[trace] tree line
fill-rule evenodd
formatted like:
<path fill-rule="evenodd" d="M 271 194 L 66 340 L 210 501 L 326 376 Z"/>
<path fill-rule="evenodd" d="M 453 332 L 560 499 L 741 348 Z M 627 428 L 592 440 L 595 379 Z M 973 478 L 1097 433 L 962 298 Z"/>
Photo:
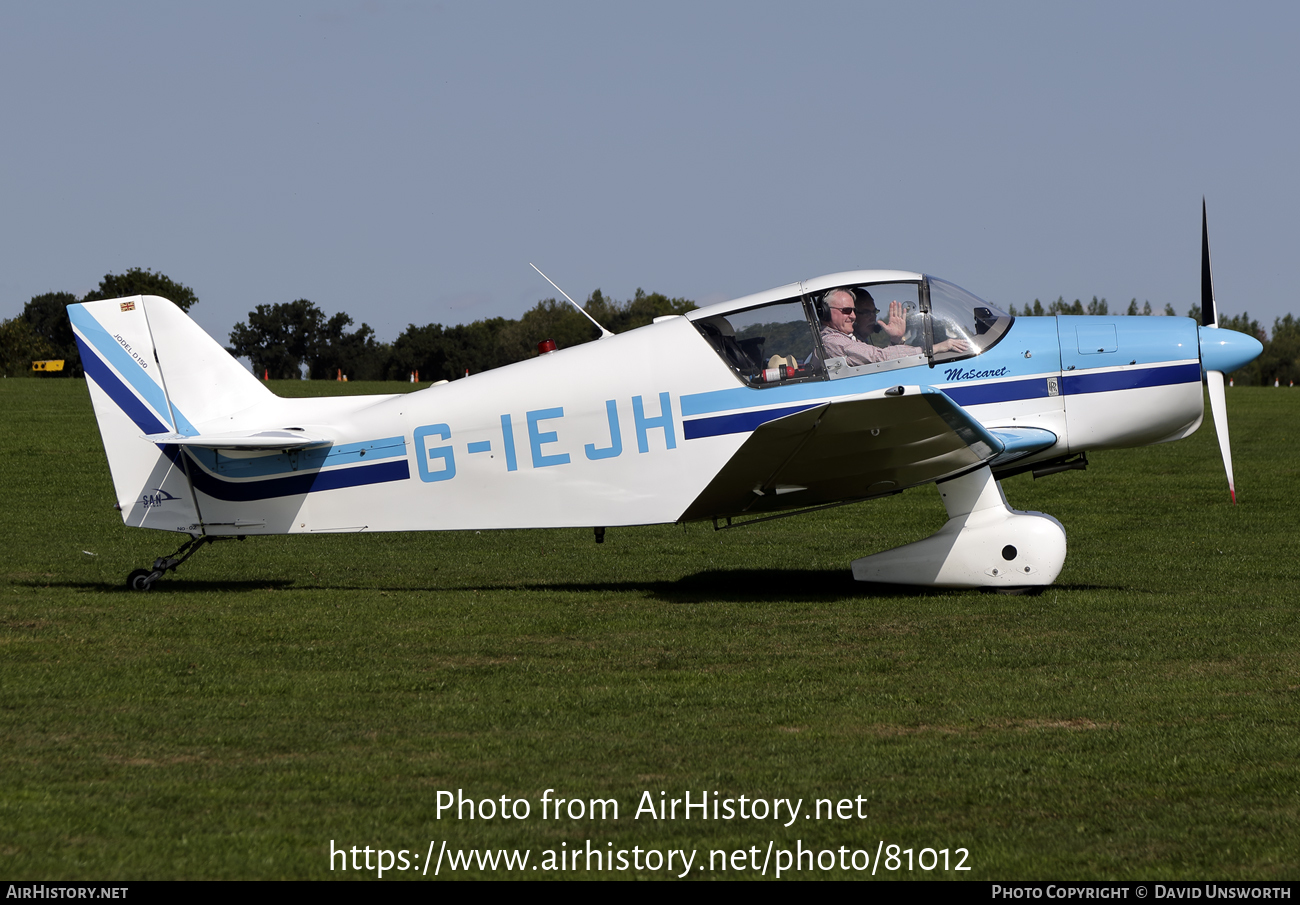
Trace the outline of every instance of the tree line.
<path fill-rule="evenodd" d="M 600 334 L 596 327 L 566 302 L 544 299 L 518 319 L 496 317 L 449 327 L 434 323 L 418 326 L 411 323 L 391 344 L 377 341 L 373 329 L 364 323 L 349 332 L 354 320 L 343 311 L 329 318 L 309 300 L 259 306 L 231 331 L 229 352 L 249 359 L 255 374 L 276 379 L 294 379 L 305 373 L 309 379 L 332 379 L 341 373 L 351 380 L 406 380 L 416 373 L 420 382 L 452 379 L 536 356 L 538 342 L 551 338 L 561 349 L 596 339 Z M 618 333 L 651 323 L 655 317 L 684 313 L 698 307 L 692 301 L 637 289 L 633 298 L 622 303 L 595 290 L 587 299 L 583 309 L 613 333 Z"/>
<path fill-rule="evenodd" d="M 406 380 L 417 371 L 422 382 L 450 379 L 490 369 L 537 355 L 536 343 L 549 338 L 562 348 L 587 342 L 600 336 L 596 327 L 567 303 L 545 298 L 518 319 L 496 317 L 449 327 L 434 323 L 418 326 L 411 323 L 392 343 L 378 341 L 373 329 L 364 322 L 353 330 L 354 319 L 343 311 L 329 317 L 309 300 L 259 305 L 231 330 L 227 352 L 249 359 L 255 374 L 276 379 L 332 379 L 342 373 L 352 380 Z M 69 304 L 136 295 L 155 295 L 167 298 L 187 312 L 200 300 L 191 288 L 149 269 L 133 268 L 121 275 L 107 274 L 96 288 L 82 297 L 66 292 L 52 292 L 32 297 L 19 316 L 0 322 L 0 374 L 6 377 L 33 376 L 32 361 L 63 359 L 65 364 L 60 376 L 81 377 L 84 373 L 66 309 Z M 692 301 L 637 289 L 632 299 L 620 302 L 596 290 L 589 295 L 583 309 L 614 334 L 651 323 L 655 317 L 685 313 L 697 307 Z"/>
<path fill-rule="evenodd" d="M 537 342 L 549 338 L 563 348 L 597 339 L 599 330 L 571 306 L 551 298 L 541 301 L 518 319 L 495 317 L 455 326 L 410 324 L 392 343 L 381 342 L 365 322 L 353 329 L 353 317 L 343 312 L 328 316 L 309 300 L 259 305 L 230 332 L 228 352 L 250 360 L 254 373 L 274 379 L 332 379 L 342 373 L 352 380 L 407 380 L 418 371 L 420 382 L 453 379 L 535 356 Z M 133 268 L 121 275 L 107 274 L 96 288 L 81 298 L 66 292 L 52 292 L 32 297 L 19 316 L 0 322 L 0 373 L 7 377 L 30 376 L 33 360 L 65 359 L 64 376 L 82 376 L 82 368 L 66 309 L 68 304 L 143 294 L 166 297 L 188 312 L 199 300 L 191 288 L 149 269 Z M 1245 313 L 1220 320 L 1220 326 L 1255 336 L 1265 345 L 1262 356 L 1232 375 L 1242 385 L 1288 384 L 1300 378 L 1300 322 L 1290 314 L 1275 320 L 1271 334 Z M 651 323 L 655 317 L 685 313 L 697 307 L 692 301 L 637 289 L 634 298 L 620 302 L 595 289 L 582 307 L 611 332 L 618 333 Z M 1019 312 L 1011 305 L 1012 316 L 1110 315 L 1107 299 L 1094 297 L 1089 303 L 1059 299 L 1044 306 L 1038 298 Z M 1130 316 L 1154 314 L 1149 300 L 1140 307 L 1134 297 L 1123 314 Z M 1200 306 L 1193 306 L 1186 315 L 1200 321 Z M 1160 315 L 1177 316 L 1171 304 L 1166 304 Z"/>

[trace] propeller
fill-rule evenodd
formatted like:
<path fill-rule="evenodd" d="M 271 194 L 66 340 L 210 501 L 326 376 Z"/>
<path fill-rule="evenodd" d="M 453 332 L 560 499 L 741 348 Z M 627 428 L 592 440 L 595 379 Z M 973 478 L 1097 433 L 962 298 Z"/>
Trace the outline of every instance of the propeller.
<path fill-rule="evenodd" d="M 1205 370 L 1212 414 L 1228 481 L 1232 502 L 1236 506 L 1236 497 L 1227 421 L 1223 370 Z M 1219 320 L 1214 296 L 1208 236 L 1208 223 L 1205 199 L 1203 198 L 1202 245 L 1201 328 L 1218 328 Z"/>

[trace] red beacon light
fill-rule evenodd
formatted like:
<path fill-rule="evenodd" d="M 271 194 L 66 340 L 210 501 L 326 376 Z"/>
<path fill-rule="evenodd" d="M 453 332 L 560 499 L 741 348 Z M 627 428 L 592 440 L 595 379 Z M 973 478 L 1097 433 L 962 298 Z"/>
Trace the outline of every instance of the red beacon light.
<path fill-rule="evenodd" d="M 539 356 L 556 352 L 558 348 L 554 340 L 550 339 L 545 339 L 537 343 L 537 348 Z"/>

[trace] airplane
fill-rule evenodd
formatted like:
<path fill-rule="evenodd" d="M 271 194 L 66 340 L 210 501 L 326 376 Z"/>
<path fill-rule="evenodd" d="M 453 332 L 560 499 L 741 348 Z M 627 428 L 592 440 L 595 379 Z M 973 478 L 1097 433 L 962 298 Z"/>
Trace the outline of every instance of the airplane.
<path fill-rule="evenodd" d="M 541 342 L 538 357 L 406 394 L 298 399 L 279 398 L 169 300 L 142 295 L 68 306 L 124 525 L 189 535 L 179 549 L 128 575 L 127 588 L 145 592 L 208 543 L 257 535 L 439 530 L 588 527 L 600 543 L 608 527 L 701 521 L 723 528 L 891 495 L 922 484 L 937 484 L 949 520 L 931 537 L 852 561 L 856 580 L 893 585 L 1038 591 L 1056 580 L 1066 560 L 1066 530 L 1049 514 L 1011 509 L 999 480 L 1028 470 L 1039 476 L 1086 467 L 1088 451 L 1165 443 L 1191 435 L 1202 423 L 1204 373 L 1234 501 L 1222 375 L 1257 358 L 1263 348 L 1256 338 L 1218 328 L 1203 203 L 1202 323 L 1179 317 L 1015 317 L 952 283 L 918 272 L 863 270 L 830 274 L 676 315 L 560 351 Z M 872 302 L 891 314 L 845 346 L 847 334 L 833 335 L 836 305 L 844 321 Z"/>

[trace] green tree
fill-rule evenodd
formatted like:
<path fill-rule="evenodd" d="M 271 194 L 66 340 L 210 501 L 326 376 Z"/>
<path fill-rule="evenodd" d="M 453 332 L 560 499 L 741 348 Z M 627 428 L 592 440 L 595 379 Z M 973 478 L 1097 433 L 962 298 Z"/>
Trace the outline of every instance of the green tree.
<path fill-rule="evenodd" d="M 499 317 L 472 322 L 467 325 L 458 325 L 445 329 L 444 336 L 446 359 L 443 372 L 447 380 L 495 368 L 515 361 L 503 343 L 505 329 L 512 321 Z"/>
<path fill-rule="evenodd" d="M 381 379 L 385 374 L 391 347 L 376 341 L 373 329 L 363 322 L 355 332 L 346 330 L 354 321 L 347 313 L 340 312 L 327 319 L 322 311 L 309 300 L 300 299 L 293 302 L 259 306 L 249 314 L 248 322 L 236 324 L 230 335 L 232 354 L 249 358 L 255 374 L 268 375 L 275 379 L 298 379 L 305 365 L 310 379 L 332 379 L 341 371 L 351 379 Z"/>
<path fill-rule="evenodd" d="M 406 330 L 393 342 L 388 363 L 388 378 L 401 380 L 418 371 L 421 381 L 434 381 L 449 378 L 446 369 L 446 352 L 442 325 L 430 324 L 420 327 L 410 323 Z"/>
<path fill-rule="evenodd" d="M 540 301 L 518 320 L 494 318 L 451 327 L 434 324 L 419 326 L 412 324 L 392 343 L 385 370 L 389 379 L 405 379 L 417 370 L 421 380 L 455 379 L 464 376 L 467 369 L 472 374 L 536 356 L 538 343 L 550 339 L 563 349 L 597 339 L 601 334 L 594 324 L 566 302 L 551 298 Z M 671 298 L 659 293 L 647 293 L 638 288 L 633 298 L 623 303 L 604 295 L 599 288 L 593 291 L 582 308 L 613 334 L 650 324 L 656 317 L 686 313 L 697 306 L 685 298 Z"/>
<path fill-rule="evenodd" d="M 310 300 L 300 299 L 293 302 L 270 305 L 258 305 L 249 315 L 247 323 L 237 323 L 230 334 L 231 354 L 250 358 L 254 373 L 259 376 L 266 375 L 273 379 L 300 379 L 302 365 L 314 354 L 318 332 L 323 324 L 323 314 Z"/>
<path fill-rule="evenodd" d="M 192 289 L 174 281 L 163 274 L 135 267 L 120 275 L 106 274 L 97 288 L 86 295 L 83 301 L 90 301 L 140 295 L 155 295 L 168 299 L 187 313 L 199 300 Z"/>
<path fill-rule="evenodd" d="M 1300 378 L 1300 321 L 1290 314 L 1275 320 L 1271 336 L 1258 360 L 1263 384 L 1270 385 L 1276 380 L 1285 386 Z"/>
<path fill-rule="evenodd" d="M 21 318 L 41 341 L 40 354 L 32 353 L 28 362 L 45 358 L 65 359 L 64 376 L 79 376 L 82 372 L 79 353 L 67 311 L 67 306 L 77 302 L 77 297 L 67 292 L 51 292 L 33 297 L 24 307 Z"/>
<path fill-rule="evenodd" d="M 1105 316 L 1109 314 L 1107 301 L 1103 298 L 1099 300 L 1095 295 L 1088 305 L 1086 312 L 1088 315 L 1101 316 Z"/>
<path fill-rule="evenodd" d="M 560 302 L 553 298 L 541 301 L 521 317 L 519 321 L 508 321 L 503 330 L 500 339 L 501 350 L 509 361 L 516 361 L 535 356 L 538 342 L 548 339 L 553 340 L 560 349 L 584 343 L 599 337 L 600 333 L 591 322 L 566 301 Z"/>
<path fill-rule="evenodd" d="M 58 351 L 71 346 L 75 347 L 75 341 L 69 318 L 66 311 L 67 306 L 78 301 L 74 295 L 64 292 L 52 292 L 33 297 L 24 307 L 22 317 L 33 329 L 39 335 Z"/>
<path fill-rule="evenodd" d="M 563 349 L 597 339 L 601 334 L 594 324 L 567 303 L 552 298 L 541 301 L 517 320 L 497 318 L 451 327 L 431 324 L 421 327 L 411 324 L 393 343 L 387 371 L 390 378 L 403 379 L 418 369 L 421 380 L 453 379 L 464 376 L 466 370 L 475 373 L 536 356 L 538 343 L 549 338 Z M 620 302 L 604 295 L 599 288 L 591 293 L 583 307 L 595 320 L 615 334 L 649 324 L 657 317 L 684 313 L 697 307 L 693 301 L 638 289 L 631 300 Z"/>
<path fill-rule="evenodd" d="M 1062 295 L 1058 299 L 1050 304 L 1047 309 L 1047 314 L 1052 315 L 1085 315 L 1085 310 L 1083 304 L 1078 298 L 1072 303 L 1066 303 Z"/>
<path fill-rule="evenodd" d="M 421 381 L 451 380 L 492 369 L 519 359 L 516 355 L 527 355 L 527 350 L 518 349 L 518 337 L 511 328 L 518 328 L 518 322 L 498 317 L 450 327 L 434 324 L 422 326 L 411 325 L 393 342 L 386 370 L 391 379 L 405 379 L 412 371 L 418 371 Z"/>
<path fill-rule="evenodd" d="M 660 293 L 646 293 L 639 287 L 631 300 L 621 303 L 605 298 L 598 289 L 591 295 L 585 307 L 587 311 L 613 333 L 620 333 L 650 324 L 657 317 L 683 314 L 696 308 L 696 304 L 684 298 L 670 298 Z"/>
<path fill-rule="evenodd" d="M 20 316 L 0 322 L 0 373 L 5 377 L 32 376 L 31 365 L 34 360 L 56 359 L 63 356 L 40 335 L 24 317 Z"/>
<path fill-rule="evenodd" d="M 318 310 L 314 332 L 305 360 L 309 379 L 334 379 L 340 372 L 350 379 L 374 380 L 383 378 L 391 346 L 377 342 L 373 329 L 363 322 L 356 331 L 349 332 L 345 329 L 353 323 L 351 316 L 341 312 L 326 320 Z"/>
<path fill-rule="evenodd" d="M 1126 313 L 1129 316 L 1139 316 L 1139 311 L 1135 296 L 1131 301 Z"/>

